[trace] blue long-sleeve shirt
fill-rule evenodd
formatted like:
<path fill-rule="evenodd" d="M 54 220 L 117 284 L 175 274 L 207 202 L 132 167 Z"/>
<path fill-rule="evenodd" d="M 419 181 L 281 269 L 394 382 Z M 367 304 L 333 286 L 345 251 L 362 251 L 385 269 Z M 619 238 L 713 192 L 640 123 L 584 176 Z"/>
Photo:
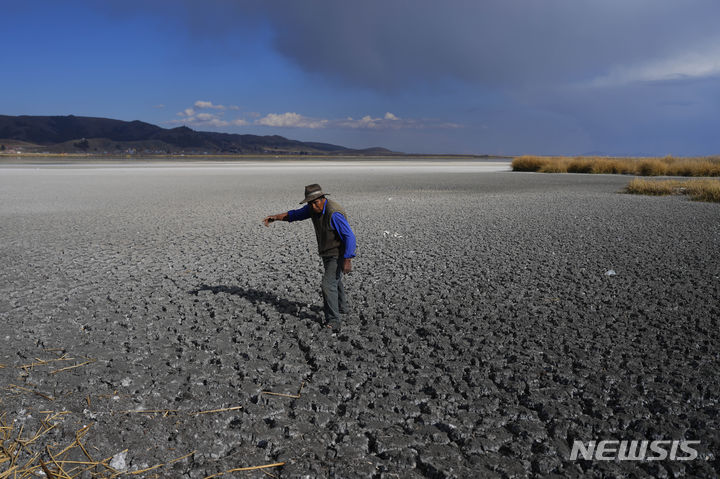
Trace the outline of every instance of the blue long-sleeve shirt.
<path fill-rule="evenodd" d="M 334 212 L 331 218 L 331 226 L 337 231 L 344 246 L 343 258 L 350 258 L 355 257 L 356 245 L 356 238 L 345 217 L 340 212 Z M 306 204 L 302 207 L 295 210 L 288 211 L 288 222 L 299 221 L 309 219 L 311 215 L 311 209 L 309 204 Z M 322 215 L 325 213 L 326 202 L 323 207 Z"/>

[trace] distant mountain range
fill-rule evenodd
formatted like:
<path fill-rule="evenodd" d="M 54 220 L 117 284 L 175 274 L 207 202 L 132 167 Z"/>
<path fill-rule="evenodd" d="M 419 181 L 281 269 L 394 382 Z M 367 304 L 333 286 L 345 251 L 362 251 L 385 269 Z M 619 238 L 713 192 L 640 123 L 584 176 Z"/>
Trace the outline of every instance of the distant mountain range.
<path fill-rule="evenodd" d="M 296 141 L 279 136 L 264 136 L 195 131 L 185 126 L 169 129 L 139 121 L 125 121 L 102 118 L 67 116 L 10 116 L 0 115 L 0 152 L 13 150 L 34 153 L 80 153 L 118 155 L 123 154 L 243 154 L 274 155 L 353 155 L 366 156 L 399 154 L 384 148 L 352 149 L 332 144 Z"/>

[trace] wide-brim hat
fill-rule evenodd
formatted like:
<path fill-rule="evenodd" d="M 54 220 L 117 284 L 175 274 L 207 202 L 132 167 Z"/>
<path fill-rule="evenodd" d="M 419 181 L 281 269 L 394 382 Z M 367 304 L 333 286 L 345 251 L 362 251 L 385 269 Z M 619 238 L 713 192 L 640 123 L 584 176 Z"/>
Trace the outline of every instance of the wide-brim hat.
<path fill-rule="evenodd" d="M 305 196 L 304 200 L 299 203 L 301 204 L 306 203 L 314 200 L 323 196 L 329 195 L 323 192 L 319 184 L 312 184 L 306 186 L 304 191 Z"/>

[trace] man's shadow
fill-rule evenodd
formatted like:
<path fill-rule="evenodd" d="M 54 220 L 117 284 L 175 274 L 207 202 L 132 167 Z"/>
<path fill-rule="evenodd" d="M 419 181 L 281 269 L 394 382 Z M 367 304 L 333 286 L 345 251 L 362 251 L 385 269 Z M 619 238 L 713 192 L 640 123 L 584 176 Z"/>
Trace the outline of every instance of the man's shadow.
<path fill-rule="evenodd" d="M 261 304 L 268 304 L 274 307 L 278 312 L 291 315 L 300 319 L 305 319 L 321 323 L 321 317 L 322 307 L 315 305 L 311 305 L 308 309 L 308 304 L 283 298 L 265 291 L 258 290 L 253 288 L 243 288 L 236 286 L 219 285 L 213 286 L 202 284 L 197 289 L 188 291 L 189 294 L 197 295 L 201 291 L 210 291 L 214 294 L 223 293 L 239 296 L 245 298 L 254 305 Z"/>

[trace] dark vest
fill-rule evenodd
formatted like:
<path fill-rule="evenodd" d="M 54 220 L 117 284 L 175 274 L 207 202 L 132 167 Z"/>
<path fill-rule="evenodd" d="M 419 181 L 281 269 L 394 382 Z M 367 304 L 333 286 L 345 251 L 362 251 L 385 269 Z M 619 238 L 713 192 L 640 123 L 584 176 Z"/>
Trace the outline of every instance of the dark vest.
<path fill-rule="evenodd" d="M 337 203 L 332 200 L 326 199 L 325 210 L 323 214 L 310 214 L 314 227 L 318 244 L 318 252 L 320 256 L 325 257 L 339 256 L 341 251 L 342 243 L 339 234 L 333 228 L 331 222 L 332 214 L 336 212 L 340 213 L 347 219 L 344 209 Z"/>

